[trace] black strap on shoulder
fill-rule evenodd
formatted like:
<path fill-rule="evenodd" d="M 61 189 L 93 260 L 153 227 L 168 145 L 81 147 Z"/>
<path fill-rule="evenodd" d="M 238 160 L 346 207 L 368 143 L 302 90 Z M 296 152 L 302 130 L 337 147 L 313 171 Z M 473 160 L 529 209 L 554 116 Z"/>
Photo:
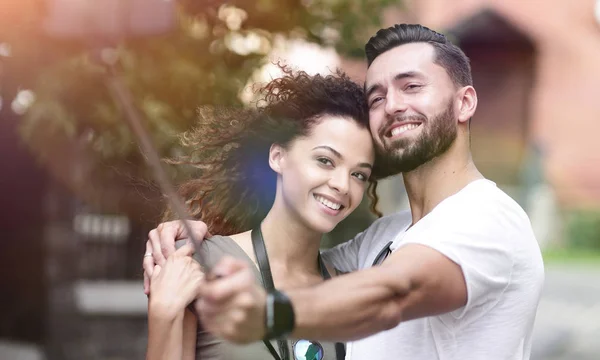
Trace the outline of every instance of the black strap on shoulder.
<path fill-rule="evenodd" d="M 393 242 L 389 241 L 378 254 L 372 264 L 372 266 L 380 265 L 387 257 L 391 252 L 391 246 Z"/>
<path fill-rule="evenodd" d="M 251 237 L 254 251 L 258 265 L 265 289 L 269 292 L 275 290 L 272 274 L 264 241 L 260 225 L 251 231 Z M 276 352 L 270 341 L 263 340 L 264 343 L 273 357 L 277 360 L 289 360 L 289 353 L 287 343 L 285 340 L 277 340 L 278 345 L 281 356 Z"/>
<path fill-rule="evenodd" d="M 251 231 L 251 236 L 253 248 L 258 265 L 265 289 L 269 291 L 275 290 L 274 284 L 271 271 L 267 253 L 262 234 L 260 227 L 259 226 Z"/>
<path fill-rule="evenodd" d="M 275 290 L 275 289 L 267 253 L 260 225 L 251 231 L 251 236 L 253 248 L 263 282 L 265 288 L 268 292 Z M 281 358 L 270 342 L 264 339 L 264 343 L 273 357 L 277 360 L 289 360 L 289 352 L 286 340 L 277 340 L 278 346 L 282 356 Z M 345 343 L 335 343 L 336 356 L 336 360 L 344 360 L 345 356 Z M 326 280 L 331 278 L 331 277 L 319 253 L 318 258 L 322 278 Z"/>

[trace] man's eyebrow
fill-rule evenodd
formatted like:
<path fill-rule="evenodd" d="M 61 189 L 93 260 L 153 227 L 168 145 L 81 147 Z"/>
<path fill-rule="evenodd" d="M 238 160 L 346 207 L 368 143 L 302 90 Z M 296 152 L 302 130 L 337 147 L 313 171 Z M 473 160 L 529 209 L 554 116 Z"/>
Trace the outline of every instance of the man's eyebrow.
<path fill-rule="evenodd" d="M 423 74 L 419 72 L 415 71 L 408 71 L 406 72 L 400 73 L 395 76 L 394 79 L 395 80 L 400 80 L 406 78 L 412 78 L 419 77 L 423 77 Z"/>
<path fill-rule="evenodd" d="M 423 77 L 423 74 L 419 72 L 415 71 L 408 71 L 406 72 L 400 73 L 394 76 L 394 81 L 401 80 L 401 79 L 410 78 Z M 382 84 L 377 83 L 368 87 L 365 92 L 367 98 L 375 92 L 382 88 Z"/>
<path fill-rule="evenodd" d="M 337 151 L 329 146 L 323 145 L 319 146 L 317 146 L 312 149 L 313 150 L 320 149 L 324 149 L 328 150 L 334 154 L 334 155 L 340 159 L 344 159 L 343 158 L 342 154 Z M 372 165 L 363 161 L 356 166 L 371 169 L 372 169 Z"/>
<path fill-rule="evenodd" d="M 368 98 L 372 95 L 371 94 L 378 90 L 382 88 L 382 85 L 378 83 L 377 83 L 370 86 L 366 89 L 365 94 L 366 98 Z"/>

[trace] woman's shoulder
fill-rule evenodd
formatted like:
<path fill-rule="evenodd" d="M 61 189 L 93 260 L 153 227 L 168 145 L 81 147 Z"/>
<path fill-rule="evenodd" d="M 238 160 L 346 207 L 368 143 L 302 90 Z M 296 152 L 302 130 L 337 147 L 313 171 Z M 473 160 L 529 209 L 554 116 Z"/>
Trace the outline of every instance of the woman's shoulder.
<path fill-rule="evenodd" d="M 201 242 L 198 251 L 202 252 L 199 254 L 195 253 L 192 257 L 202 264 L 212 268 L 220 261 L 223 256 L 230 256 L 244 261 L 253 267 L 256 267 L 247 252 L 243 247 L 243 243 L 240 242 L 236 235 L 228 236 L 218 235 L 214 235 L 209 238 L 203 239 Z M 176 241 L 176 247 L 178 248 L 185 244 L 186 240 Z"/>
<path fill-rule="evenodd" d="M 241 251 L 244 252 L 235 241 L 231 237 L 227 236 L 218 235 L 214 235 L 209 238 L 202 239 L 200 242 L 200 250 L 208 254 L 210 252 L 226 253 L 235 256 Z M 186 244 L 187 240 L 178 240 L 175 244 L 177 249 Z"/>

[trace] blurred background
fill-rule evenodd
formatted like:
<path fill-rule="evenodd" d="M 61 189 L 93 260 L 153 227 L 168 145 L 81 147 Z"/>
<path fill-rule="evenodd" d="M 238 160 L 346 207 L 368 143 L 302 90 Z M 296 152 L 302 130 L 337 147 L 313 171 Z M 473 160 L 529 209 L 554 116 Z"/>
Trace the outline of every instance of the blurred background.
<path fill-rule="evenodd" d="M 142 290 L 141 262 L 147 232 L 156 225 L 165 202 L 125 121 L 123 104 L 111 89 L 111 81 L 123 80 L 160 153 L 164 157 L 182 154 L 175 136 L 194 125 L 197 106 L 205 104 L 244 106 L 253 100 L 252 85 L 279 75 L 273 62 L 279 60 L 310 73 L 327 73 L 339 66 L 360 84 L 364 81 L 363 45 L 377 29 L 402 22 L 421 23 L 446 34 L 470 56 L 480 104 L 471 128 L 474 158 L 481 171 L 517 200 L 528 211 L 545 258 L 547 279 L 537 318 L 533 359 L 600 359 L 600 129 L 600 1 L 589 0 L 131 0 L 0 0 L 0 230 L 3 237 L 0 243 L 0 359 L 142 359 L 146 344 L 146 299 Z M 325 248 L 351 237 L 374 221 L 365 204 L 326 238 Z M 380 207 L 385 214 L 408 208 L 402 182 L 397 176 L 379 185 Z M 169 168 L 174 181 L 189 175 Z"/>

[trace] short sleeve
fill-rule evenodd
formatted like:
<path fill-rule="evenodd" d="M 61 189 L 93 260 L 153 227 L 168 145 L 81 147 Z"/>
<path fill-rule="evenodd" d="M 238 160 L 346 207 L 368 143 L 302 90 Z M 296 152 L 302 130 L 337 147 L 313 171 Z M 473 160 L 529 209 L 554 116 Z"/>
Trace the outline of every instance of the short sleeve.
<path fill-rule="evenodd" d="M 365 235 L 365 232 L 361 232 L 352 239 L 336 246 L 323 252 L 322 255 L 324 261 L 334 266 L 339 271 L 345 273 L 356 271 L 359 269 L 359 251 Z"/>
<path fill-rule="evenodd" d="M 322 253 L 323 258 L 337 269 L 343 272 L 352 272 L 371 265 L 375 257 L 383 248 L 387 243 L 393 240 L 399 234 L 404 231 L 411 221 L 410 212 L 406 211 L 386 216 L 378 219 L 364 231 L 356 235 L 353 239 L 339 245 Z"/>
<path fill-rule="evenodd" d="M 497 302 L 510 283 L 514 262 L 512 241 L 508 238 L 506 230 L 497 224 L 491 219 L 480 218 L 475 221 L 458 221 L 451 224 L 443 223 L 438 226 L 412 234 L 408 232 L 400 246 L 414 243 L 427 246 L 439 252 L 460 266 L 464 277 L 467 289 L 467 302 L 465 306 L 451 313 L 454 318 L 459 319 L 463 317 L 465 313 L 474 310 L 484 313 L 491 309 Z"/>

